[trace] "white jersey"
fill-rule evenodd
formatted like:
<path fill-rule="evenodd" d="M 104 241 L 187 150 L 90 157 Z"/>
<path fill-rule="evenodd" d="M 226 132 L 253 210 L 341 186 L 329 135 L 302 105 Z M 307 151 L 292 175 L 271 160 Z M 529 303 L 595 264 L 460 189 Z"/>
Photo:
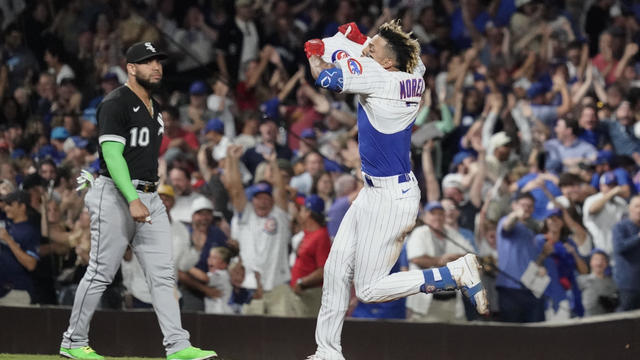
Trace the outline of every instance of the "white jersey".
<path fill-rule="evenodd" d="M 227 270 L 220 270 L 220 269 L 213 272 L 208 272 L 207 275 L 209 279 L 208 285 L 221 291 L 222 295 L 218 298 L 205 297 L 205 313 L 220 314 L 233 314 L 233 310 L 229 304 L 230 296 L 231 298 L 232 287 L 229 274 Z"/>
<path fill-rule="evenodd" d="M 290 224 L 292 219 L 289 214 L 275 205 L 267 217 L 260 217 L 256 214 L 251 202 L 247 203 L 242 213 L 235 213 L 231 225 L 231 237 L 239 242 L 240 255 L 245 269 L 245 277 L 242 287 L 250 289 L 257 289 L 257 283 L 254 272 L 260 273 L 262 286 L 265 291 L 269 291 L 279 285 L 284 284 L 290 280 L 290 270 L 288 264 L 288 247 L 291 236 Z"/>
<path fill-rule="evenodd" d="M 367 42 L 361 45 L 348 40 L 341 33 L 323 40 L 325 46 L 324 61 L 334 63 L 335 68 L 322 71 L 315 84 L 329 89 L 358 95 L 357 115 L 359 148 L 365 180 L 365 185 L 347 212 L 333 241 L 330 253 L 325 265 L 322 304 L 316 329 L 317 357 L 323 359 L 344 360 L 340 343 L 341 330 L 353 283 L 357 297 L 364 302 L 385 302 L 419 292 L 426 279 L 421 271 L 409 271 L 388 275 L 401 250 L 403 233 L 414 224 L 418 211 L 420 193 L 415 176 L 411 173 L 410 152 L 410 142 L 411 132 L 425 85 L 423 78 L 424 66 L 420 66 L 414 74 L 398 71 L 388 71 L 370 57 L 362 57 L 362 50 Z"/>
<path fill-rule="evenodd" d="M 343 73 L 342 91 L 359 95 L 358 117 L 359 149 L 362 161 L 362 170 L 367 174 L 379 177 L 407 174 L 411 171 L 410 156 L 410 141 L 412 126 L 418 113 L 420 100 L 425 89 L 425 82 L 423 78 L 425 67 L 420 61 L 413 73 L 386 70 L 372 58 L 360 56 L 368 41 L 361 45 L 346 39 L 342 33 L 338 33 L 334 37 L 323 39 L 325 46 L 324 60 L 333 62 Z M 326 74 L 327 78 L 318 78 L 321 85 L 330 81 L 331 74 Z"/>
<path fill-rule="evenodd" d="M 619 222 L 628 211 L 628 207 L 626 202 L 623 198 L 616 196 L 605 204 L 601 211 L 595 214 L 590 214 L 589 210 L 595 202 L 601 199 L 605 195 L 601 192 L 590 196 L 584 201 L 583 210 L 583 222 L 592 237 L 594 247 L 604 250 L 610 257 L 613 255 L 612 230 L 615 224 Z"/>

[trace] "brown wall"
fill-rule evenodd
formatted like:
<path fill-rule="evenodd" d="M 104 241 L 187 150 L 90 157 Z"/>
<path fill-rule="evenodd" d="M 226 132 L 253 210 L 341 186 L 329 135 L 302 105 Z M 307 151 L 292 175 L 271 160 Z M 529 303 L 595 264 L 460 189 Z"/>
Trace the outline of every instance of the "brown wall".
<path fill-rule="evenodd" d="M 463 359 L 467 360 L 498 359 L 640 359 L 640 315 L 629 318 L 566 326 L 512 326 L 475 324 L 465 325 L 422 324 L 388 321 L 347 321 L 344 328 L 343 340 L 345 357 L 350 360 L 371 359 Z M 193 344 L 203 348 L 213 348 L 227 360 L 302 360 L 315 350 L 314 332 L 316 320 L 237 316 L 222 316 L 199 314 L 183 314 L 183 325 L 190 331 Z M 163 356 L 162 339 L 154 313 L 149 311 L 135 312 L 101 311 L 96 313 L 91 328 L 91 344 L 100 354 L 115 356 Z M 16 308 L 0 307 L 0 353 L 30 353 L 57 354 L 62 333 L 67 325 L 70 310 L 59 308 Z"/>

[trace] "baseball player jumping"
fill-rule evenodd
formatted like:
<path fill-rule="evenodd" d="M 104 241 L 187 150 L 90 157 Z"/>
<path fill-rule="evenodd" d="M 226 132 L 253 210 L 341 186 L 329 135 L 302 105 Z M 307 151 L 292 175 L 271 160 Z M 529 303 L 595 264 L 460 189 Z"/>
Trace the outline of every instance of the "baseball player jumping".
<path fill-rule="evenodd" d="M 311 70 L 317 86 L 337 92 L 358 94 L 358 135 L 363 177 L 366 184 L 344 217 L 334 241 L 325 267 L 322 305 L 318 318 L 316 332 L 317 352 L 308 359 L 342 360 L 341 333 L 345 315 L 349 303 L 351 282 L 355 285 L 357 297 L 364 302 L 385 302 L 421 292 L 429 293 L 460 288 L 471 300 L 480 314 L 488 313 L 487 294 L 480 281 L 479 265 L 475 256 L 468 254 L 442 267 L 389 274 L 401 251 L 405 233 L 414 226 L 419 207 L 420 191 L 410 165 L 410 136 L 425 86 L 423 76 L 425 68 L 419 58 L 419 44 L 402 31 L 398 20 L 380 25 L 377 35 L 370 39 L 361 34 L 354 23 L 343 25 L 339 28 L 345 46 L 341 49 L 332 38 L 324 39 L 332 48 L 326 48 L 323 40 L 316 39 L 306 42 L 305 47 Z M 348 53 L 354 42 L 360 45 L 361 53 Z"/>
<path fill-rule="evenodd" d="M 164 129 L 159 105 L 150 95 L 151 90 L 159 86 L 163 76 L 161 60 L 167 56 L 149 42 L 133 44 L 126 53 L 128 80 L 126 84 L 107 95 L 97 109 L 100 150 L 100 175 L 94 182 L 92 178 L 85 179 L 93 184 L 85 196 L 85 203 L 91 215 L 91 246 L 89 266 L 77 289 L 69 326 L 62 339 L 60 354 L 71 359 L 104 359 L 88 346 L 88 335 L 91 318 L 105 289 L 112 281 L 127 247 L 131 245 L 145 272 L 152 297 L 152 301 L 164 338 L 163 342 L 168 359 L 217 359 L 216 352 L 201 350 L 191 346 L 188 332 L 182 328 L 178 301 L 174 294 L 175 280 L 172 258 L 172 246 L 170 226 L 166 210 L 156 190 L 159 150 Z"/>

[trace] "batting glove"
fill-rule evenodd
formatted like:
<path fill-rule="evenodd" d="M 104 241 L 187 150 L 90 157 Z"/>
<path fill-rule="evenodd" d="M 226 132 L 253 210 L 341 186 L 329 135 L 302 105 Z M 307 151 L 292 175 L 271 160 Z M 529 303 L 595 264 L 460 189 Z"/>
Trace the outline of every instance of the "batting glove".
<path fill-rule="evenodd" d="M 75 191 L 79 191 L 89 186 L 93 186 L 94 182 L 94 178 L 92 174 L 88 171 L 83 169 L 81 172 L 80 176 L 76 178 L 78 186 Z"/>
<path fill-rule="evenodd" d="M 320 39 L 313 39 L 308 41 L 304 44 L 304 48 L 307 58 L 309 58 L 314 55 L 321 56 L 324 54 L 324 44 L 322 40 Z"/>
<path fill-rule="evenodd" d="M 342 33 L 350 40 L 357 43 L 362 45 L 367 41 L 367 37 L 361 33 L 357 26 L 355 22 L 344 24 L 338 27 L 338 30 Z"/>

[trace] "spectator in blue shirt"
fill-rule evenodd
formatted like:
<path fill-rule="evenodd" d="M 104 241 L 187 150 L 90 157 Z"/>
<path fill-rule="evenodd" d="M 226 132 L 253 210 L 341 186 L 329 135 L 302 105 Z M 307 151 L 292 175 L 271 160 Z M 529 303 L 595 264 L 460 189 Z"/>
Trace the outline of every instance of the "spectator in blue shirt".
<path fill-rule="evenodd" d="M 634 120 L 629 101 L 623 101 L 616 110 L 614 118 L 602 122 L 607 128 L 610 139 L 616 154 L 619 155 L 623 155 L 632 156 L 637 163 L 640 163 L 640 140 L 633 134 L 633 126 Z"/>
<path fill-rule="evenodd" d="M 619 196 L 626 199 L 637 192 L 637 190 L 629 173 L 624 168 L 616 166 L 615 156 L 611 150 L 600 150 L 595 163 L 595 170 L 590 183 L 596 190 L 599 190 L 600 178 L 605 172 L 613 171 L 617 183 L 621 188 Z"/>
<path fill-rule="evenodd" d="M 621 221 L 613 227 L 613 240 L 614 280 L 619 290 L 619 298 L 620 302 L 618 311 L 624 311 L 638 309 L 640 308 L 640 290 L 637 285 L 640 284 L 640 196 L 634 196 L 631 200 L 629 207 L 629 218 Z"/>
<path fill-rule="evenodd" d="M 547 304 L 548 312 L 558 319 L 569 319 L 572 313 L 578 316 L 584 316 L 584 310 L 581 300 L 581 293 L 576 278 L 576 271 L 582 274 L 588 274 L 588 267 L 586 262 L 578 252 L 578 247 L 587 240 L 585 232 L 570 233 L 569 227 L 565 225 L 562 210 L 556 208 L 547 211 L 542 232 L 535 237 L 536 246 L 539 252 L 537 263 L 545 267 L 551 280 L 544 293 L 547 298 Z M 567 302 L 572 301 L 567 308 L 561 306 L 563 302 Z"/>
<path fill-rule="evenodd" d="M 534 208 L 534 197 L 529 193 L 520 193 L 512 203 L 512 212 L 499 221 L 497 233 L 498 263 L 499 272 L 496 282 L 499 300 L 500 316 L 503 321 L 510 322 L 531 322 L 544 321 L 544 302 L 536 297 L 518 281 L 521 277 L 530 262 L 535 260 L 538 253 L 534 241 L 534 237 L 540 225 L 531 218 Z"/>
<path fill-rule="evenodd" d="M 13 306 L 25 306 L 31 304 L 31 294 L 34 290 L 30 272 L 34 270 L 39 259 L 37 249 L 40 239 L 40 235 L 37 229 L 28 222 L 27 211 L 29 195 L 21 191 L 17 191 L 6 196 L 3 200 L 5 213 L 10 223 L 6 223 L 6 228 L 0 228 L 0 305 Z"/>
<path fill-rule="evenodd" d="M 544 147 L 548 153 L 547 168 L 557 172 L 566 171 L 577 168 L 580 163 L 591 163 L 595 161 L 598 153 L 597 150 L 593 145 L 578 138 L 579 132 L 579 128 L 578 124 L 575 120 L 559 119 L 554 129 L 556 134 L 556 139 L 552 139 L 545 142 Z"/>
<path fill-rule="evenodd" d="M 593 105 L 585 105 L 579 110 L 578 121 L 581 130 L 580 132 L 579 139 L 589 143 L 600 149 L 602 148 L 610 142 L 607 127 L 599 122 L 597 111 L 597 108 Z"/>

